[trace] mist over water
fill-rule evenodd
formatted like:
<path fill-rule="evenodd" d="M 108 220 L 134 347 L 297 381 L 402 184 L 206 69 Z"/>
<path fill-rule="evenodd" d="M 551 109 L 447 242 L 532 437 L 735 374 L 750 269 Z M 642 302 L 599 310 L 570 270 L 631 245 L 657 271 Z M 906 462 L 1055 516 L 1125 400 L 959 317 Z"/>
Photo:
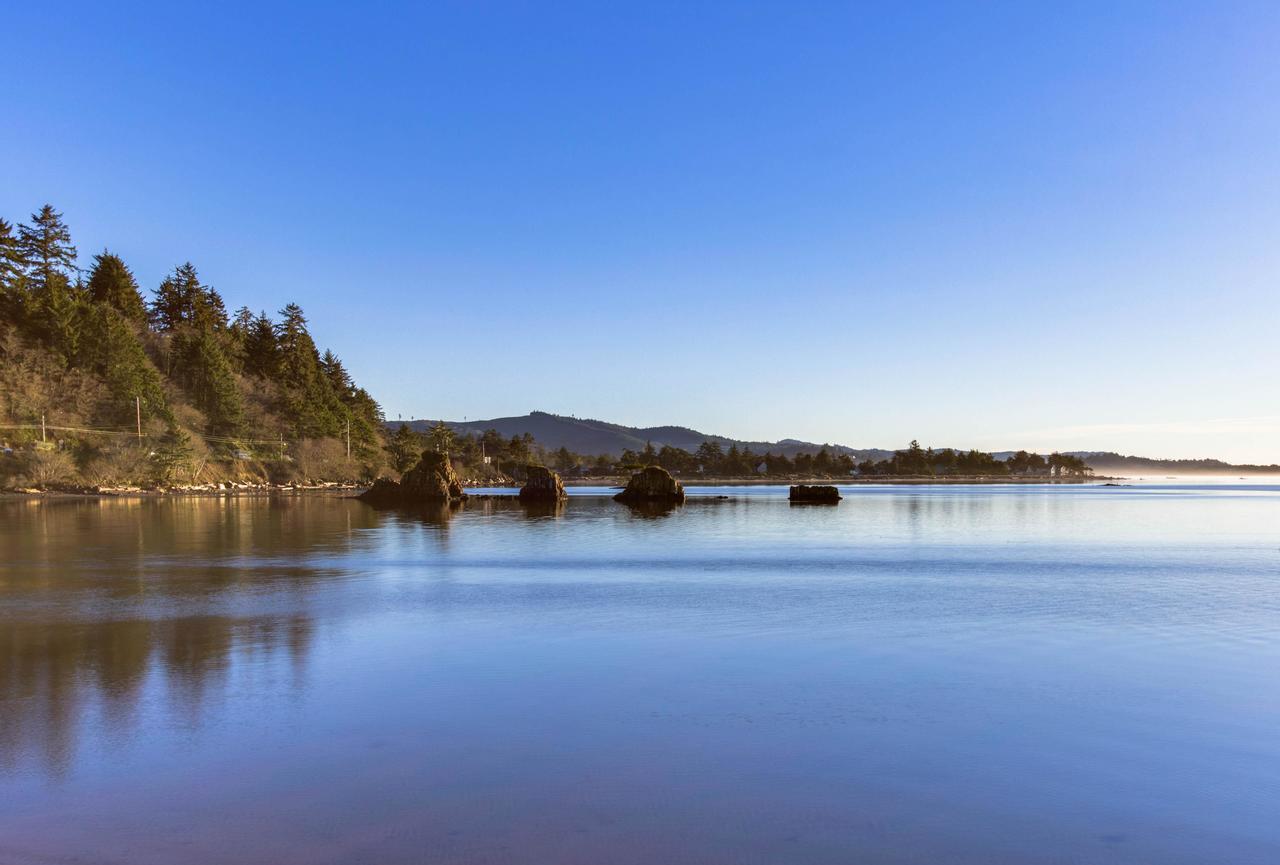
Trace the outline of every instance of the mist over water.
<path fill-rule="evenodd" d="M 1272 863 L 1280 856 L 1280 485 L 1194 479 L 1119 487 L 854 487 L 838 507 L 790 507 L 782 487 L 696 489 L 685 507 L 635 513 L 588 488 L 560 507 L 533 509 L 502 499 L 416 512 L 380 511 L 340 498 L 0 501 L 0 862 L 509 862 Z"/>

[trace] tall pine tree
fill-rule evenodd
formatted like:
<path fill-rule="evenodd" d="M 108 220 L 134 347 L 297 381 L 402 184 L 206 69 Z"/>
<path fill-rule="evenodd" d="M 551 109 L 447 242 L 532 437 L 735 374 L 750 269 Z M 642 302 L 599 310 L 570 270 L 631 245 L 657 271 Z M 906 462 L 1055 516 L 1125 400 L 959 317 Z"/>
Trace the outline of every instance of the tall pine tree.
<path fill-rule="evenodd" d="M 25 270 L 25 261 L 19 249 L 17 237 L 13 234 L 13 225 L 0 217 L 0 322 L 19 323 L 22 310 L 20 282 Z"/>
<path fill-rule="evenodd" d="M 344 432 L 346 415 L 341 402 L 322 370 L 318 350 L 308 331 L 305 315 L 297 304 L 291 303 L 279 312 L 282 319 L 276 329 L 279 365 L 277 380 L 284 388 L 283 409 L 297 436 L 307 438 L 337 436 Z"/>
<path fill-rule="evenodd" d="M 233 436 L 241 433 L 244 417 L 244 405 L 230 361 L 218 335 L 211 330 L 185 327 L 174 336 L 172 347 L 175 377 L 179 379 L 194 403 L 206 415 L 207 433 L 222 436 Z"/>
<path fill-rule="evenodd" d="M 150 318 L 153 325 L 158 331 L 172 331 L 185 324 L 204 330 L 224 330 L 227 325 L 226 309 L 221 297 L 216 291 L 200 282 L 196 268 L 188 262 L 177 267 L 161 284 L 155 291 L 150 311 Z"/>
<path fill-rule="evenodd" d="M 106 304 L 95 304 L 88 314 L 82 341 L 81 365 L 96 372 L 107 386 L 109 396 L 105 404 L 98 409 L 99 419 L 108 424 L 118 424 L 135 419 L 135 398 L 144 417 L 158 416 L 170 421 L 172 417 L 168 407 L 160 375 L 147 356 L 133 324 L 118 310 Z"/>
<path fill-rule="evenodd" d="M 265 312 L 261 312 L 247 327 L 242 348 L 244 373 L 266 379 L 275 379 L 279 368 L 279 351 L 275 326 Z"/>
<path fill-rule="evenodd" d="M 20 224 L 17 242 L 17 249 L 25 264 L 32 289 L 38 295 L 47 289 L 56 276 L 68 277 L 74 271 L 77 252 L 71 241 L 69 229 L 62 220 L 62 215 L 47 203 L 36 213 L 31 216 L 31 224 Z"/>
<path fill-rule="evenodd" d="M 90 302 L 111 306 L 127 319 L 143 324 L 148 319 L 145 302 L 134 275 L 119 257 L 105 250 L 94 257 L 94 264 L 87 285 Z"/>

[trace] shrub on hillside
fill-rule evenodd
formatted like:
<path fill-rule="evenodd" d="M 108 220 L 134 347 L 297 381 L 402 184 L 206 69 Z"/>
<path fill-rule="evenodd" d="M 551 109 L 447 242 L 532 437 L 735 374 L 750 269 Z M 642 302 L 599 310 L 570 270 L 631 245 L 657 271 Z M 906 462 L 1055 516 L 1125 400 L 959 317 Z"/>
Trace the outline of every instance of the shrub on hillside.
<path fill-rule="evenodd" d="M 71 482 L 76 479 L 76 467 L 71 458 L 64 452 L 53 450 L 35 450 L 24 456 L 22 475 L 30 485 L 42 489 L 47 489 Z"/>
<path fill-rule="evenodd" d="M 80 473 L 88 484 L 100 487 L 111 487 L 139 485 L 145 482 L 153 472 L 146 450 L 132 443 L 125 446 L 115 446 L 91 458 Z"/>

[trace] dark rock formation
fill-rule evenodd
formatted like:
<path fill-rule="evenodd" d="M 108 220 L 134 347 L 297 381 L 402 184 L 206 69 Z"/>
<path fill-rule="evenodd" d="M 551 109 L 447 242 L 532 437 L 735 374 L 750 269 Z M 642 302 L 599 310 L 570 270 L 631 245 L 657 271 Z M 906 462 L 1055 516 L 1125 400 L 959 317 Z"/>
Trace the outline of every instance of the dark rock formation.
<path fill-rule="evenodd" d="M 523 502 L 552 502 L 561 501 L 567 498 L 567 493 L 559 476 L 554 472 L 544 466 L 538 465 L 527 465 L 526 470 L 527 481 L 519 493 L 519 500 Z"/>
<path fill-rule="evenodd" d="M 357 498 L 372 504 L 394 504 L 399 502 L 401 497 L 401 487 L 399 483 L 388 478 L 377 478 L 371 486 Z"/>
<path fill-rule="evenodd" d="M 790 487 L 789 498 L 792 503 L 837 504 L 842 498 L 839 493 L 837 487 L 829 485 L 795 485 Z"/>
<path fill-rule="evenodd" d="M 618 501 L 630 504 L 661 503 L 682 503 L 685 498 L 685 492 L 681 484 L 677 481 L 663 468 L 656 466 L 648 466 L 632 476 L 626 488 L 613 498 Z"/>
<path fill-rule="evenodd" d="M 458 501 L 466 498 L 466 494 L 446 454 L 428 450 L 423 452 L 418 465 L 404 473 L 399 483 L 380 477 L 360 498 L 374 505 L 410 505 Z"/>

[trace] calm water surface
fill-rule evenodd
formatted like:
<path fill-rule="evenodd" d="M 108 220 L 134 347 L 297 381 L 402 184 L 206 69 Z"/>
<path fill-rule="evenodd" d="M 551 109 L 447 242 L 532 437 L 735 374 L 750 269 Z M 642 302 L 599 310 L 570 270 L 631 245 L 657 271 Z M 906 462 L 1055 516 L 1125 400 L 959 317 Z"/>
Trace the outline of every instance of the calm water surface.
<path fill-rule="evenodd" d="M 790 507 L 778 488 L 711 490 L 671 513 L 636 514 L 601 497 L 577 496 L 558 510 L 528 510 L 511 501 L 472 502 L 459 511 L 384 512 L 338 498 L 0 501 L 0 863 L 1280 863 L 1280 487 L 1168 486 L 1147 488 L 1055 487 L 855 488 L 837 508 Z"/>

